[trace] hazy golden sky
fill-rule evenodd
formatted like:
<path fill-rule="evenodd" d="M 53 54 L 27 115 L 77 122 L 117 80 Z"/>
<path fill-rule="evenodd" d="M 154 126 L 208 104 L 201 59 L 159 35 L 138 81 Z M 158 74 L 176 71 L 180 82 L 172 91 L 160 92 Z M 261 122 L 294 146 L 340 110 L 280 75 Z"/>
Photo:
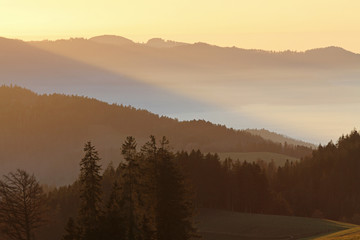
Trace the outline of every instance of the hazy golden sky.
<path fill-rule="evenodd" d="M 104 0 L 100 1 L 84 0 L 0 0 L 0 36 L 12 38 L 19 38 L 27 40 L 42 39 L 51 39 L 75 37 L 88 37 L 104 34 L 112 34 L 124 36 L 138 42 L 143 42 L 153 37 L 160 37 L 179 41 L 192 42 L 202 41 L 222 46 L 236 46 L 246 48 L 251 48 L 275 50 L 282 50 L 286 49 L 299 50 L 332 45 L 340 46 L 353 51 L 360 53 L 360 0 L 249 0 L 245 1 L 237 0 L 151 0 Z"/>

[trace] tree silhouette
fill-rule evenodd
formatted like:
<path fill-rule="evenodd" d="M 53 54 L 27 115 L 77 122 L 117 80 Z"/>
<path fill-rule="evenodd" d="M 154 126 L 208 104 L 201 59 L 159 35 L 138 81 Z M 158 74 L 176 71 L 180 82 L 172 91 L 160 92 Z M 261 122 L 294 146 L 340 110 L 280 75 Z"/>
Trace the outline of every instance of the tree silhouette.
<path fill-rule="evenodd" d="M 34 175 L 30 175 L 23 170 L 18 170 L 14 173 L 10 173 L 4 177 L 4 179 L 0 181 L 0 220 L 4 225 L 2 230 L 9 239 L 18 240 L 31 240 L 35 239 L 35 230 L 45 223 L 44 212 L 45 214 L 45 197 L 39 184 Z"/>
<path fill-rule="evenodd" d="M 168 146 L 169 142 L 164 136 L 160 142 L 160 146 L 156 152 L 156 166 L 157 170 L 156 183 L 156 204 L 155 208 L 156 222 L 156 234 L 158 240 L 165 240 L 170 239 L 177 240 L 185 240 L 195 237 L 195 229 L 192 221 L 193 213 L 192 202 L 189 196 L 189 192 L 185 186 L 185 180 L 179 168 L 175 162 L 175 157 L 172 152 L 169 151 Z"/>
<path fill-rule="evenodd" d="M 123 199 L 124 205 L 123 205 L 126 210 L 125 214 L 127 221 L 126 220 L 127 226 L 127 240 L 133 240 L 138 239 L 141 233 L 140 230 L 140 224 L 139 207 L 141 199 L 140 186 L 139 180 L 141 177 L 140 173 L 139 158 L 136 148 L 137 145 L 135 140 L 132 136 L 128 136 L 126 140 L 122 146 L 122 153 L 125 160 L 125 164 L 120 164 L 121 177 L 123 181 Z"/>
<path fill-rule="evenodd" d="M 99 229 L 99 222 L 101 215 L 101 177 L 100 172 L 101 168 L 99 164 L 100 159 L 97 152 L 91 142 L 87 142 L 84 147 L 85 155 L 80 164 L 81 168 L 80 179 L 80 183 L 81 187 L 80 192 L 80 199 L 81 199 L 79 215 L 79 223 L 81 230 L 81 238 L 85 240 L 89 240 L 93 239 L 95 240 L 99 239 L 100 232 Z"/>

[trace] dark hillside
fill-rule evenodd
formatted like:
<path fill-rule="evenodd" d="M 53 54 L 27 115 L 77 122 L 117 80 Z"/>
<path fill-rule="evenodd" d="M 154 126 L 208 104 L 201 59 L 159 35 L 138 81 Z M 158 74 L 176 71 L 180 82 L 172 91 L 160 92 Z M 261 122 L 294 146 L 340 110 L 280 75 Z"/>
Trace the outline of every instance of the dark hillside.
<path fill-rule="evenodd" d="M 120 144 L 126 136 L 133 135 L 141 145 L 152 134 L 156 136 L 168 136 L 174 150 L 186 150 L 199 149 L 205 152 L 274 152 L 296 157 L 301 157 L 311 153 L 310 149 L 305 147 L 283 146 L 247 132 L 230 129 L 204 121 L 190 121 L 182 122 L 153 114 L 145 110 L 140 110 L 127 106 L 111 105 L 91 98 L 55 94 L 51 95 L 38 95 L 28 90 L 17 87 L 10 87 L 2 86 L 0 90 L 0 159 L 2 167 L 1 173 L 5 173 L 15 168 L 21 167 L 35 172 L 41 180 L 51 184 L 64 184 L 74 180 L 78 171 L 78 162 L 81 157 L 81 149 L 85 141 L 92 140 L 97 145 L 102 157 L 104 166 L 111 161 L 118 162 L 120 158 Z"/>

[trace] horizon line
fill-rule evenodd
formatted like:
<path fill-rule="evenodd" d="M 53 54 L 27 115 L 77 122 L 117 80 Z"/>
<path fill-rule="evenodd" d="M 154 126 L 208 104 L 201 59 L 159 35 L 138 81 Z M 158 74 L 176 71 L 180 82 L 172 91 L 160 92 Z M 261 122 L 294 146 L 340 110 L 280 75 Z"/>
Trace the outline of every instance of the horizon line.
<path fill-rule="evenodd" d="M 147 45 L 148 41 L 154 39 L 160 39 L 166 42 L 171 41 L 169 42 L 174 42 L 187 44 L 191 45 L 198 44 L 208 44 L 206 45 L 222 48 L 233 48 L 246 50 L 261 51 L 276 53 L 290 52 L 297 53 L 304 53 L 308 51 L 321 49 L 332 48 L 338 48 L 351 53 L 356 54 L 360 54 L 360 52 L 356 52 L 337 45 L 326 45 L 318 47 L 309 48 L 305 50 L 287 49 L 277 50 L 261 48 L 244 48 L 236 45 L 230 46 L 219 45 L 201 41 L 195 42 L 187 42 L 179 41 L 171 39 L 167 39 L 160 37 L 153 37 L 149 38 L 146 42 L 137 42 L 131 39 L 132 38 L 125 37 L 121 35 L 109 34 L 99 34 L 101 35 L 96 35 L 89 37 L 70 37 L 50 38 L 26 39 L 19 37 L 10 37 L 0 36 L 2 38 L 13 40 L 17 40 L 25 42 L 42 42 L 47 41 L 51 42 L 71 40 L 79 39 L 88 40 L 92 38 L 109 36 L 114 37 L 120 37 L 131 41 L 135 44 L 140 44 Z"/>

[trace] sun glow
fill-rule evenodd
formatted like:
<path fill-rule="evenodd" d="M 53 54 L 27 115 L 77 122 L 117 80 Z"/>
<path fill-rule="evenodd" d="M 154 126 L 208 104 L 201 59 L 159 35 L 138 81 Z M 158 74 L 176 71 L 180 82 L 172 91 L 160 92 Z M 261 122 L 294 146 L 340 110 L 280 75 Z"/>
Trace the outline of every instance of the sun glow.
<path fill-rule="evenodd" d="M 97 1 L 71 0 L 57 1 L 36 0 L 32 1 L 18 0 L 0 0 L 0 36 L 28 40 L 53 39 L 75 37 L 89 37 L 101 34 L 112 34 L 124 36 L 139 42 L 143 42 L 153 37 L 160 37 L 179 41 L 194 42 L 202 41 L 223 46 L 236 46 L 246 48 L 252 48 L 278 50 L 290 49 L 301 50 L 322 46 L 337 45 L 356 52 L 360 52 L 358 41 L 360 37 L 360 16 L 357 11 L 360 7 L 360 2 L 356 0 L 339 1 L 323 0 L 312 1 L 308 0 L 298 0 L 290 1 L 282 0 L 266 1 L 262 0 L 246 1 L 225 0 L 221 1 L 207 1 L 203 0 L 193 1 L 171 1 L 159 0 L 150 2 L 145 0 L 123 1 L 111 0 Z"/>

